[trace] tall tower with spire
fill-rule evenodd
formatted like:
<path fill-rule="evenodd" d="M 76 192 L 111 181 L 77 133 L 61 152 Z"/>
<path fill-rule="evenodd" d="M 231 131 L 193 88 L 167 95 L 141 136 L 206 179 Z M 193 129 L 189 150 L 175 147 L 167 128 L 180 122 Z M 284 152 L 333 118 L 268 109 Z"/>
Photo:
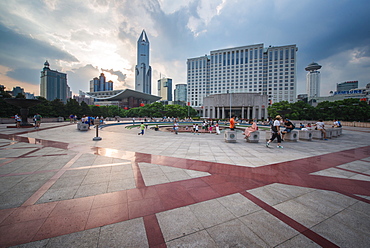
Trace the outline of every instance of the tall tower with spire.
<path fill-rule="evenodd" d="M 137 64 L 135 70 L 135 90 L 138 91 L 149 94 L 151 94 L 151 76 L 152 72 L 151 67 L 149 64 L 149 41 L 147 36 L 145 30 L 143 30 L 137 42 Z"/>

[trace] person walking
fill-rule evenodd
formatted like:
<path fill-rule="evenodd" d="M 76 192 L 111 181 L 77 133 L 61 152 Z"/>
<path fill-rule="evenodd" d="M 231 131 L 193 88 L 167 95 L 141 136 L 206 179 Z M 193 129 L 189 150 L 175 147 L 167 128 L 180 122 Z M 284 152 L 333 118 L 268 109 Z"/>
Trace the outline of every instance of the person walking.
<path fill-rule="evenodd" d="M 278 142 L 277 148 L 283 148 L 283 146 L 281 146 L 280 126 L 280 120 L 281 118 L 279 114 L 278 116 L 276 116 L 272 126 L 271 125 L 271 129 L 272 137 L 267 141 L 266 146 L 267 147 L 269 147 L 270 144 L 276 137 Z"/>
<path fill-rule="evenodd" d="M 17 113 L 14 117 L 16 123 L 16 127 L 19 128 L 21 127 L 21 118 Z"/>
<path fill-rule="evenodd" d="M 219 135 L 220 133 L 219 124 L 217 120 L 215 125 L 216 131 L 216 135 Z"/>
<path fill-rule="evenodd" d="M 174 124 L 173 129 L 176 135 L 178 134 L 178 124 L 175 120 Z"/>
<path fill-rule="evenodd" d="M 196 132 L 199 136 L 199 127 L 197 123 L 195 126 L 195 134 Z"/>
<path fill-rule="evenodd" d="M 39 129 L 40 127 L 42 117 L 38 112 L 35 116 L 36 122 L 36 127 L 35 128 Z"/>
<path fill-rule="evenodd" d="M 139 128 L 140 128 L 140 133 L 139 131 L 138 135 L 142 134 L 140 135 L 144 135 L 145 126 L 143 122 L 141 122 L 141 124 Z"/>

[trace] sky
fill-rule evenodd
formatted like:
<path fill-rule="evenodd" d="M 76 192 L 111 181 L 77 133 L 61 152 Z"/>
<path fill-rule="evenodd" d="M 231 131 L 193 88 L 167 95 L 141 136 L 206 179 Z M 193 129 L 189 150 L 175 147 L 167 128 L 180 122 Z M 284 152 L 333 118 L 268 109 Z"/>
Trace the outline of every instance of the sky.
<path fill-rule="evenodd" d="M 296 44 L 298 48 L 297 57 L 297 94 L 306 93 L 306 72 L 304 68 L 313 61 L 322 65 L 321 74 L 321 95 L 325 96 L 336 89 L 336 84 L 345 81 L 359 81 L 359 86 L 363 87 L 370 82 L 370 0 L 175 0 L 31 0 L 1 0 L 0 5 L 0 84 L 5 85 L 9 91 L 16 86 L 23 87 L 25 91 L 39 95 L 40 75 L 44 63 L 47 59 L 51 69 L 66 73 L 69 86 L 75 95 L 80 91 L 89 91 L 89 82 L 101 73 L 114 82 L 114 89 L 134 89 L 137 43 L 142 30 L 146 31 L 150 44 L 150 64 L 152 68 L 152 95 L 157 93 L 157 81 L 161 76 L 172 78 L 174 84 L 186 83 L 186 59 L 202 56 L 213 50 L 264 43 L 264 47 Z"/>

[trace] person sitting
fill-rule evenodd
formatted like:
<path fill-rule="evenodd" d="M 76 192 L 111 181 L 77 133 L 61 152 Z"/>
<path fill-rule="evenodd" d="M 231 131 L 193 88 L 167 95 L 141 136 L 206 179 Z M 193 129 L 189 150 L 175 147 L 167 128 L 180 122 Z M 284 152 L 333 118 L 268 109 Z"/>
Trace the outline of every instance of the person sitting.
<path fill-rule="evenodd" d="M 342 126 L 339 120 L 335 119 L 333 124 L 333 128 L 342 127 Z"/>
<path fill-rule="evenodd" d="M 304 124 L 302 123 L 300 123 L 300 128 L 302 128 L 300 129 L 305 128 Z"/>
<path fill-rule="evenodd" d="M 323 135 L 323 139 L 326 140 L 327 140 L 326 132 L 325 127 L 325 125 L 322 119 L 320 119 L 315 125 L 317 130 L 320 130 L 321 131 Z"/>
<path fill-rule="evenodd" d="M 246 138 L 250 137 L 251 133 L 258 130 L 258 127 L 255 121 L 251 120 L 250 120 L 249 124 L 251 124 L 251 126 L 246 128 L 243 134 L 245 135 L 245 139 L 248 139 Z"/>
<path fill-rule="evenodd" d="M 282 139 L 284 142 L 284 136 L 288 133 L 290 133 L 293 129 L 294 131 L 295 127 L 293 123 L 288 119 L 285 119 L 284 122 L 285 129 L 286 130 L 282 131 Z"/>

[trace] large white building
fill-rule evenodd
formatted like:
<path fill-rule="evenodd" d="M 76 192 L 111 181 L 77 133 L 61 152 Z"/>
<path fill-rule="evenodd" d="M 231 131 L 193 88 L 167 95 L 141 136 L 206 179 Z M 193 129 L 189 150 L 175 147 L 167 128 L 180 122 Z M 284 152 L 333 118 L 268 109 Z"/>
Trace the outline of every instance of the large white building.
<path fill-rule="evenodd" d="M 188 59 L 187 64 L 187 68 L 188 102 L 194 107 L 199 107 L 203 106 L 203 98 L 210 95 L 224 93 L 259 93 L 268 96 L 269 104 L 276 102 L 285 101 L 294 102 L 296 95 L 296 55 L 297 49 L 296 45 L 281 46 L 264 48 L 264 44 L 256 44 L 247 46 L 223 49 L 211 51 L 209 55 Z"/>

